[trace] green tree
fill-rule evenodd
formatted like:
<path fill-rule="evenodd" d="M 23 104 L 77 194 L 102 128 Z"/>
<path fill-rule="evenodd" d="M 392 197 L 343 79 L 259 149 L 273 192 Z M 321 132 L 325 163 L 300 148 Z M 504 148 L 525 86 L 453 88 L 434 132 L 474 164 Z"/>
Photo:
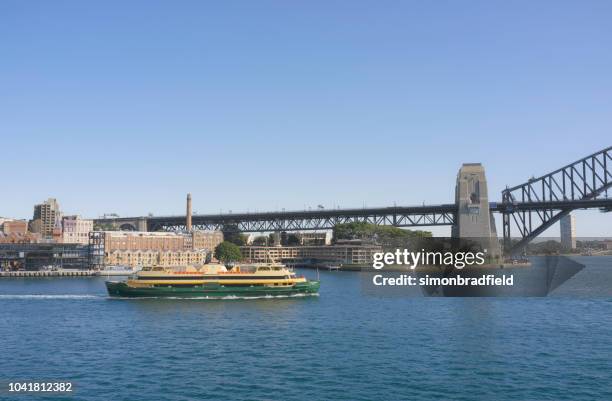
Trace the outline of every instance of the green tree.
<path fill-rule="evenodd" d="M 275 242 L 275 235 L 274 233 L 270 233 L 268 237 L 268 243 L 269 245 L 273 245 Z"/>
<path fill-rule="evenodd" d="M 94 231 L 117 231 L 117 228 L 111 223 L 103 223 L 101 224 L 95 224 L 94 227 Z"/>
<path fill-rule="evenodd" d="M 363 222 L 350 222 L 336 225 L 333 230 L 334 241 L 350 239 L 358 239 L 372 241 L 383 245 L 402 244 L 409 240 L 430 237 L 432 236 L 431 232 L 418 230 L 408 230 L 390 226 L 379 225 Z"/>
<path fill-rule="evenodd" d="M 287 237 L 287 246 L 295 246 L 300 245 L 300 238 L 295 234 L 289 234 Z"/>
<path fill-rule="evenodd" d="M 554 255 L 562 253 L 561 243 L 553 240 L 547 240 L 547 241 L 528 244 L 527 249 L 529 254 L 542 255 Z"/>
<path fill-rule="evenodd" d="M 239 246 L 245 246 L 247 241 L 247 236 L 241 233 L 240 232 L 236 224 L 226 224 L 223 228 L 224 240 L 230 242 Z"/>
<path fill-rule="evenodd" d="M 224 241 L 215 248 L 214 254 L 215 258 L 226 264 L 242 260 L 242 254 L 240 248 L 235 244 L 228 241 Z"/>

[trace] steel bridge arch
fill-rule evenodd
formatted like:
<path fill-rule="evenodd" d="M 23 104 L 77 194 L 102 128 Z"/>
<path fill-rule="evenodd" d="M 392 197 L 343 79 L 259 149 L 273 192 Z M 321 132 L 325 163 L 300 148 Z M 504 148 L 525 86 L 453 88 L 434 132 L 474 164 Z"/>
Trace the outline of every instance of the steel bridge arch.
<path fill-rule="evenodd" d="M 602 199 L 608 200 L 608 191 L 612 186 L 612 146 L 576 161 L 540 177 L 531 179 L 527 182 L 502 191 L 503 234 L 506 253 L 513 254 L 521 252 L 529 242 L 573 210 L 590 207 L 596 204 L 595 200 Z M 519 208 L 519 204 L 542 203 L 543 207 L 531 209 Z M 512 227 L 517 228 L 520 240 L 513 245 L 511 234 Z M 558 208 L 552 206 L 556 204 L 565 205 Z"/>

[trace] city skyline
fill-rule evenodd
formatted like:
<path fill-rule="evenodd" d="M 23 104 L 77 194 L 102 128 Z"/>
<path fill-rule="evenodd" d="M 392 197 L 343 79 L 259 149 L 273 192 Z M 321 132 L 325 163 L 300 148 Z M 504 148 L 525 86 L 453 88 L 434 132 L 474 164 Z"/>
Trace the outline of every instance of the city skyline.
<path fill-rule="evenodd" d="M 500 191 L 610 145 L 612 89 L 609 15 L 612 5 L 604 2 L 589 5 L 553 2 L 498 4 L 390 4 L 337 2 L 333 4 L 318 2 L 288 6 L 275 2 L 225 4 L 185 3 L 183 7 L 135 2 L 98 5 L 73 2 L 37 5 L 4 2 L 0 16 L 4 60 L 0 76 L 0 116 L 5 168 L 12 168 L 2 176 L 11 196 L 2 198 L 0 216 L 31 219 L 33 205 L 54 196 L 66 211 L 91 218 L 113 212 L 123 216 L 183 214 L 185 193 L 192 192 L 194 212 L 296 210 L 323 205 L 327 208 L 452 203 L 457 172 L 463 162 L 482 162 L 486 170 L 491 201 L 501 200 Z M 577 211 L 577 236 L 605 236 L 612 220 L 611 214 Z"/>

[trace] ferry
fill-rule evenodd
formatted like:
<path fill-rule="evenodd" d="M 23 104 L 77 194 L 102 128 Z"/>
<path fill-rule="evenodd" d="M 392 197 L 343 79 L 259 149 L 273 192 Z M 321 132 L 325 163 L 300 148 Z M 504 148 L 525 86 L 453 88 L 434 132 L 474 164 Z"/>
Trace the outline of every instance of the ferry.
<path fill-rule="evenodd" d="M 105 269 L 97 271 L 95 275 L 102 276 L 130 276 L 140 270 L 141 270 L 141 267 L 117 266 L 107 266 Z"/>
<path fill-rule="evenodd" d="M 302 276 L 298 277 L 294 272 L 282 264 L 268 263 L 255 264 L 234 266 L 230 271 L 222 264 L 207 264 L 200 267 L 188 267 L 183 270 L 178 270 L 156 267 L 146 268 L 136 273 L 129 279 L 125 281 L 107 281 L 106 286 L 110 297 L 172 297 L 195 298 L 252 297 L 280 296 L 317 294 L 321 282 L 307 279 Z"/>

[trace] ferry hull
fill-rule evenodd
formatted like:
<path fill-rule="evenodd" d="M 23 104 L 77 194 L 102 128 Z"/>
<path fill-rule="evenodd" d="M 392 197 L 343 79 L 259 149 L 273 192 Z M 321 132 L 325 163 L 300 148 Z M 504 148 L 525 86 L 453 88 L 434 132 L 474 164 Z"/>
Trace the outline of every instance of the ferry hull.
<path fill-rule="evenodd" d="M 287 296 L 301 294 L 317 294 L 320 286 L 320 281 L 309 281 L 295 284 L 291 286 L 238 286 L 211 284 L 213 285 L 179 286 L 157 287 L 133 287 L 124 282 L 112 282 L 108 281 L 106 285 L 108 292 L 111 297 L 129 297 L 133 298 L 142 297 L 172 297 L 195 298 L 219 298 L 231 296 L 242 297 Z"/>

